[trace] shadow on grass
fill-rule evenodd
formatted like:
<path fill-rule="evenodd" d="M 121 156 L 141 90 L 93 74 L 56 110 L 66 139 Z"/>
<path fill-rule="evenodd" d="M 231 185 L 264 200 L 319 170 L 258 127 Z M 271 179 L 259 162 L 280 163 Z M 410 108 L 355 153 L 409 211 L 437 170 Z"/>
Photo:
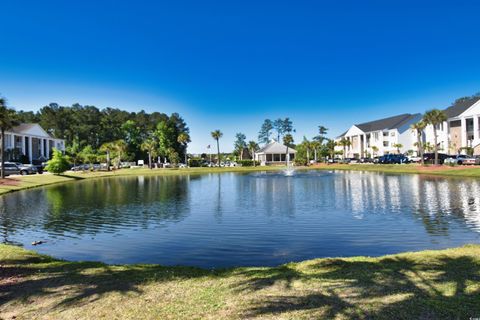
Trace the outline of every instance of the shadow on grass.
<path fill-rule="evenodd" d="M 245 317 L 275 317 L 286 312 L 299 313 L 308 317 L 331 319 L 336 317 L 354 319 L 466 319 L 480 316 L 480 260 L 469 256 L 451 257 L 443 256 L 436 259 L 429 259 L 424 261 L 398 257 L 379 260 L 352 260 L 330 259 L 302 267 L 295 265 L 288 265 L 267 269 L 245 270 L 240 273 L 247 279 L 239 282 L 236 289 L 244 294 L 254 291 L 264 292 L 264 298 L 257 294 L 252 307 L 245 311 Z"/>
<path fill-rule="evenodd" d="M 75 304 L 79 305 L 101 298 L 104 294 L 112 292 L 126 293 L 130 292 L 141 293 L 139 285 L 151 282 L 160 283 L 168 281 L 198 277 L 210 275 L 211 271 L 188 267 L 164 267 L 156 265 L 142 265 L 122 266 L 108 265 L 96 262 L 70 262 L 57 260 L 44 256 L 28 256 L 23 259 L 0 261 L 0 310 L 2 305 L 11 301 L 27 301 L 34 300 L 51 295 L 57 290 L 64 290 L 61 288 L 68 288 L 68 293 L 62 292 L 62 299 L 58 299 L 57 307 L 67 306 Z M 12 281 L 3 281 L 8 278 Z"/>
<path fill-rule="evenodd" d="M 296 264 L 289 264 L 271 268 L 242 268 L 211 271 L 189 267 L 164 267 L 156 265 L 142 265 L 116 266 L 93 262 L 68 262 L 37 255 L 26 255 L 21 258 L 0 261 L 0 306 L 13 301 L 28 302 L 55 296 L 55 308 L 67 308 L 72 305 L 81 306 L 101 298 L 107 293 L 142 294 L 142 284 L 151 283 L 158 285 L 172 281 L 199 278 L 204 278 L 217 283 L 227 283 L 230 299 L 241 301 L 239 315 L 246 318 L 267 317 L 275 318 L 288 313 L 288 317 L 322 318 L 375 319 L 466 319 L 480 316 L 480 269 L 479 246 L 470 254 L 445 254 L 441 252 L 425 256 L 421 254 L 389 257 L 381 259 L 325 259 Z"/>

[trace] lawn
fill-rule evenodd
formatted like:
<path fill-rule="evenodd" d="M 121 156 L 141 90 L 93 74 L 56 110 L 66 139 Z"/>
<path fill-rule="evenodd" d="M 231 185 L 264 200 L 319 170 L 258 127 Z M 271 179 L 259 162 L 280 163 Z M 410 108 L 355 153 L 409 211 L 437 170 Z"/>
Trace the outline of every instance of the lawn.
<path fill-rule="evenodd" d="M 220 168 L 197 168 L 175 169 L 151 169 L 140 168 L 124 169 L 108 172 L 68 172 L 63 175 L 53 175 L 49 174 L 11 177 L 7 177 L 7 179 L 0 179 L 0 194 L 45 185 L 94 178 L 117 176 L 140 175 L 168 175 L 191 174 L 203 174 L 225 172 L 238 172 L 269 171 L 285 169 L 285 167 L 272 166 L 262 167 L 242 167 Z M 442 166 L 428 166 L 424 167 L 417 165 L 384 165 L 362 164 L 336 164 L 332 165 L 321 164 L 309 167 L 298 167 L 297 170 L 345 170 L 366 171 L 401 174 L 421 174 L 451 177 L 480 177 L 480 166 L 473 167 L 459 166 L 454 167 Z"/>
<path fill-rule="evenodd" d="M 185 267 L 164 267 L 157 265 L 107 265 L 95 262 L 71 262 L 61 261 L 13 246 L 0 245 L 0 318 L 5 319 L 208 319 L 368 319 L 467 319 L 480 316 L 480 245 L 472 245 L 439 251 L 427 251 L 386 256 L 377 258 L 360 257 L 311 260 L 268 268 L 237 268 L 218 270 L 207 270 Z"/>

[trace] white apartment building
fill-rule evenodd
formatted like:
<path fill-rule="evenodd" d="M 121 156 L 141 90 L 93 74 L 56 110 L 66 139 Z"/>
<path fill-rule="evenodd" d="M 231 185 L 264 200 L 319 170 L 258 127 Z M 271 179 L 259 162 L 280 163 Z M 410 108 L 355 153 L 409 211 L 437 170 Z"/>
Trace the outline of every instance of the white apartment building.
<path fill-rule="evenodd" d="M 440 151 L 445 153 L 452 154 L 465 153 L 465 147 L 470 147 L 474 149 L 474 154 L 480 155 L 480 133 L 479 129 L 480 107 L 480 98 L 466 99 L 458 101 L 444 111 L 449 119 L 437 127 L 437 141 Z M 434 144 L 434 136 L 433 127 L 430 125 L 425 128 L 425 140 L 433 146 Z"/>
<path fill-rule="evenodd" d="M 54 147 L 55 148 L 64 152 L 65 150 L 65 141 L 62 139 L 57 139 L 45 131 L 39 124 L 33 123 L 24 123 L 5 132 L 5 149 L 7 157 L 7 160 L 13 160 L 12 157 L 17 154 L 26 156 L 31 164 L 34 160 L 43 161 L 50 159 L 51 151 Z"/>
<path fill-rule="evenodd" d="M 359 124 L 352 125 L 348 130 L 336 138 L 335 142 L 339 142 L 342 138 L 348 139 L 351 145 L 346 148 L 346 158 L 358 158 L 370 156 L 381 156 L 385 154 L 398 153 L 398 149 L 400 149 L 400 153 L 405 153 L 409 150 L 418 150 L 414 145 L 417 140 L 416 134 L 409 128 L 412 124 L 416 123 L 422 119 L 422 115 L 419 113 L 415 114 L 404 114 Z M 336 146 L 335 149 L 339 151 L 343 151 L 343 146 Z M 401 147 L 397 149 L 397 144 L 401 144 Z"/>

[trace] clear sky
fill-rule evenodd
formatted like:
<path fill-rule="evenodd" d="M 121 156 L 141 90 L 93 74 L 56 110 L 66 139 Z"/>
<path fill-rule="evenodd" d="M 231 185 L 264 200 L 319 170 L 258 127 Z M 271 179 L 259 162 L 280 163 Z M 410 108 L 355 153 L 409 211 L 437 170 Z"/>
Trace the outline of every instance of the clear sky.
<path fill-rule="evenodd" d="M 330 128 L 330 137 L 339 134 L 352 124 L 406 112 L 422 112 L 427 109 L 446 107 L 457 97 L 473 94 L 480 91 L 480 1 L 257 1 L 86 1 L 2 1 L 0 29 L 0 94 L 8 99 L 10 105 L 18 109 L 35 110 L 51 102 L 69 105 L 77 103 L 139 111 L 179 112 L 190 126 L 192 139 L 189 152 L 204 152 L 206 144 L 214 144 L 209 132 L 218 128 L 225 133 L 221 145 L 225 151 L 231 151 L 235 133 L 244 132 L 249 140 L 256 139 L 259 128 L 265 118 L 290 117 L 294 123 L 297 142 L 304 135 L 311 138 L 320 124 Z"/>

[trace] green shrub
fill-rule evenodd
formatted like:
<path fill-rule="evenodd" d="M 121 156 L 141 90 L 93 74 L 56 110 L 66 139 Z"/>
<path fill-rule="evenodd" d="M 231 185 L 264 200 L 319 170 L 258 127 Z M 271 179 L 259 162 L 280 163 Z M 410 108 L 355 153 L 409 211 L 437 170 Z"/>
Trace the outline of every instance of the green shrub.
<path fill-rule="evenodd" d="M 204 166 L 203 161 L 202 159 L 196 158 L 190 158 L 192 159 L 188 159 L 188 163 L 189 167 L 200 167 Z"/>
<path fill-rule="evenodd" d="M 238 159 L 237 164 L 244 167 L 249 167 L 254 165 L 254 160 L 250 160 L 248 159 L 246 160 L 239 160 Z M 259 161 L 255 161 L 255 165 L 259 166 L 260 164 L 260 162 Z"/>
<path fill-rule="evenodd" d="M 69 169 L 69 164 L 67 159 L 65 155 L 60 151 L 54 148 L 53 150 L 53 154 L 52 159 L 47 162 L 47 167 L 46 165 L 45 170 L 54 174 L 60 174 L 64 172 Z"/>

